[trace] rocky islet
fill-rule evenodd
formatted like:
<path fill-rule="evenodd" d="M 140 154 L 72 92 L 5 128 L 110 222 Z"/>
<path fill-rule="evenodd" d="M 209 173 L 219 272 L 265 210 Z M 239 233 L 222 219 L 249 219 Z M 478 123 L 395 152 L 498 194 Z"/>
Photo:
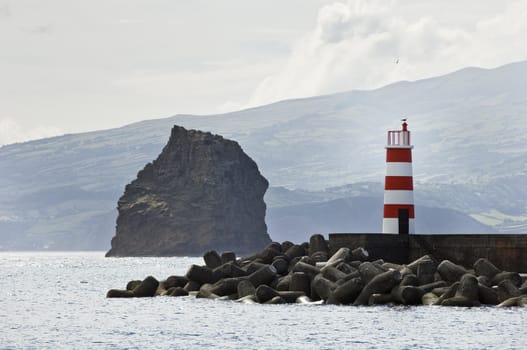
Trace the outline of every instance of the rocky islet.
<path fill-rule="evenodd" d="M 118 202 L 118 215 L 116 233 L 111 242 L 111 249 L 106 256 L 161 256 L 198 255 L 207 250 L 214 249 L 234 251 L 240 254 L 245 254 L 259 250 L 271 242 L 265 221 L 266 205 L 263 198 L 269 183 L 260 173 L 256 163 L 245 153 L 237 142 L 210 133 L 174 126 L 169 140 L 156 160 L 148 164 L 138 174 L 136 179 L 126 186 L 124 193 Z"/>
<path fill-rule="evenodd" d="M 282 243 L 272 242 L 253 256 L 238 258 L 231 252 L 218 253 L 212 249 L 204 254 L 204 265 L 191 265 L 185 276 L 172 276 L 160 281 L 151 276 L 142 280 L 130 281 L 124 290 L 113 289 L 108 291 L 107 298 L 127 297 L 182 296 L 233 301 L 252 304 L 282 304 L 287 303 L 353 305 L 357 306 L 386 304 L 393 305 L 433 305 L 471 307 L 483 305 L 495 305 L 499 307 L 521 306 L 527 308 L 527 281 L 523 280 L 520 274 L 501 270 L 485 258 L 480 258 L 469 268 L 458 265 L 448 260 L 436 261 L 430 256 L 426 255 L 408 264 L 400 265 L 380 260 L 368 261 L 368 252 L 360 247 L 354 249 L 340 248 L 330 256 L 330 246 L 321 234 L 312 235 L 310 241 L 299 245 L 286 241 Z"/>

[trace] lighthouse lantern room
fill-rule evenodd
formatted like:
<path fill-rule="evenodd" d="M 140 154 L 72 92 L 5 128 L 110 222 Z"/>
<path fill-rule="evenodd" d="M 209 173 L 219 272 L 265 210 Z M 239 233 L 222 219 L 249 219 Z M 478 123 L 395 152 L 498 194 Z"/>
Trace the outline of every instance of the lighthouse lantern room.
<path fill-rule="evenodd" d="M 384 200 L 383 233 L 394 234 L 411 234 L 415 233 L 414 221 L 415 217 L 414 211 L 413 188 L 412 163 L 412 149 L 410 133 L 406 119 L 402 119 L 402 130 L 396 130 L 388 131 L 386 150 L 386 170 Z"/>

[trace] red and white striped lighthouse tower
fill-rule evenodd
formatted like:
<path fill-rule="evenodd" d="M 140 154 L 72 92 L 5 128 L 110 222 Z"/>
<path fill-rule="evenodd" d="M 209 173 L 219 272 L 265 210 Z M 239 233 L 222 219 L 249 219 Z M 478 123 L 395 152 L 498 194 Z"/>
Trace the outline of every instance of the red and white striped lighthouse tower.
<path fill-rule="evenodd" d="M 407 128 L 406 119 L 403 119 L 402 130 L 398 130 L 388 131 L 388 135 L 386 149 L 386 169 L 384 201 L 383 233 L 396 234 L 411 234 L 415 233 L 414 219 L 413 181 L 412 170 L 412 146 L 410 140 L 410 132 Z"/>

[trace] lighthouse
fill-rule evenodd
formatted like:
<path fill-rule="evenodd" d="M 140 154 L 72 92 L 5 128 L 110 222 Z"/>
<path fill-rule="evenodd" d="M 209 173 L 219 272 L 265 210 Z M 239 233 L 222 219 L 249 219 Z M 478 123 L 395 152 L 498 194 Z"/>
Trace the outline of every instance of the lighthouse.
<path fill-rule="evenodd" d="M 386 150 L 386 170 L 384 200 L 383 233 L 390 234 L 411 234 L 415 233 L 414 221 L 415 217 L 414 211 L 413 188 L 412 161 L 412 149 L 410 133 L 406 119 L 402 119 L 402 130 L 388 130 Z"/>

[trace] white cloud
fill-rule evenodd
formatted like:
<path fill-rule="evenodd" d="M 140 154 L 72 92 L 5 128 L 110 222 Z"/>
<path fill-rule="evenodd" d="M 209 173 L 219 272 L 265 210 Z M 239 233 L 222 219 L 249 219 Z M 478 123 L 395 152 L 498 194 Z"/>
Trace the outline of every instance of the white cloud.
<path fill-rule="evenodd" d="M 0 215 L 0 222 L 15 222 L 19 221 L 19 217 L 15 215 Z"/>
<path fill-rule="evenodd" d="M 217 107 L 216 111 L 221 114 L 223 113 L 227 113 L 231 112 L 238 111 L 245 108 L 245 106 L 239 103 L 231 101 L 227 101 Z"/>
<path fill-rule="evenodd" d="M 10 118 L 2 118 L 0 121 L 0 146 L 13 143 L 20 142 L 48 137 L 56 136 L 62 134 L 61 130 L 55 127 L 50 127 L 36 126 L 38 127 L 25 128 Z"/>
<path fill-rule="evenodd" d="M 510 1 L 498 12 L 489 10 L 476 16 L 467 14 L 465 20 L 459 20 L 460 14 L 450 21 L 441 11 L 441 2 L 427 3 L 428 7 L 420 8 L 418 1 L 358 1 L 338 2 L 324 6 L 319 10 L 315 28 L 296 44 L 285 66 L 279 71 L 265 78 L 255 90 L 249 102 L 249 107 L 285 99 L 324 94 L 353 89 L 371 89 L 402 80 L 414 80 L 447 73 L 468 66 L 491 67 L 515 61 L 527 59 L 527 46 L 524 42 L 527 31 L 527 8 L 524 1 Z M 481 6 L 481 2 L 467 1 L 459 11 L 470 10 L 471 6 Z"/>
<path fill-rule="evenodd" d="M 249 2 L 242 0 L 219 2 L 214 0 L 196 1 L 160 1 L 146 2 L 125 0 L 78 2 L 67 0 L 56 0 L 45 2 L 38 0 L 14 1 L 0 0 L 0 41 L 2 49 L 0 56 L 0 116 L 10 116 L 22 125 L 53 125 L 68 133 L 115 127 L 150 118 L 159 118 L 181 113 L 203 114 L 231 110 L 236 105 L 225 103 L 230 100 L 244 106 L 257 84 L 266 76 L 275 71 L 288 56 L 291 44 L 311 27 L 311 23 L 321 4 L 328 0 L 305 0 Z"/>
<path fill-rule="evenodd" d="M 9 3 L 5 2 L 0 2 L 0 20 L 2 19 L 6 19 L 10 17 L 11 17 L 11 12 L 10 8 Z"/>
<path fill-rule="evenodd" d="M 0 143 L 24 140 L 28 134 L 48 135 L 47 124 L 69 133 L 121 126 L 131 122 L 183 113 L 201 114 L 223 112 L 294 97 L 302 97 L 353 89 L 377 87 L 390 82 L 433 76 L 468 66 L 494 66 L 527 58 L 523 37 L 527 24 L 525 0 L 490 1 L 470 0 L 445 1 L 399 0 L 368 1 L 304 0 L 248 2 L 243 0 L 223 1 L 158 1 L 151 4 L 126 0 L 78 2 L 63 0 L 44 2 L 40 0 L 16 1 L 0 0 L 0 40 L 2 47 L 0 58 L 0 117 L 9 116 L 18 123 L 18 138 L 3 132 Z"/>

